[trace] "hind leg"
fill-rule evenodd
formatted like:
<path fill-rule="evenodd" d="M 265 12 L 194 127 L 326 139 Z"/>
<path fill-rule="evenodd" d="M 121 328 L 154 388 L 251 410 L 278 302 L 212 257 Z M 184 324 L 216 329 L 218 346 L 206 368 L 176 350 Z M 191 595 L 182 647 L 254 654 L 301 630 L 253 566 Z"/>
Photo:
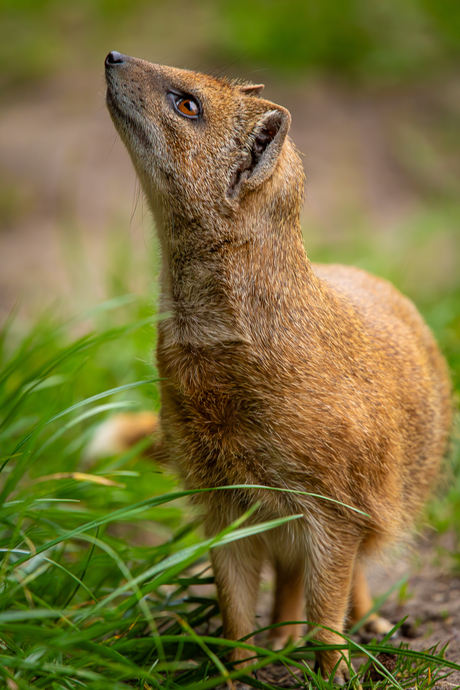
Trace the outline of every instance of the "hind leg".
<path fill-rule="evenodd" d="M 351 596 L 351 606 L 349 615 L 350 627 L 356 624 L 366 616 L 373 606 L 373 602 L 369 592 L 368 585 L 363 567 L 361 563 L 357 562 L 354 569 Z M 371 613 L 362 627 L 368 632 L 381 635 L 387 634 L 393 627 L 391 623 L 376 613 Z"/>
<path fill-rule="evenodd" d="M 353 574 L 357 550 L 356 540 L 348 533 L 338 531 L 336 523 L 331 528 L 323 531 L 316 544 L 311 544 L 311 552 L 305 579 L 307 618 L 315 639 L 328 645 L 344 645 L 344 639 L 341 634 L 344 629 L 344 625 L 349 605 Z M 347 652 L 339 649 L 324 649 L 320 647 L 315 651 L 316 665 L 321 671 L 323 678 L 332 678 L 334 682 L 343 685 L 350 680 L 350 669 L 346 660 Z"/>
<path fill-rule="evenodd" d="M 160 430 L 158 416 L 151 412 L 146 411 L 137 413 L 122 413 L 112 416 L 100 425 L 85 452 L 85 458 L 87 462 L 93 462 L 106 457 L 124 452 L 143 439 L 152 437 L 151 446 L 144 450 L 144 455 L 160 461 L 162 453 L 158 452 L 160 448 Z"/>
<path fill-rule="evenodd" d="M 261 542 L 255 538 L 245 538 L 221 547 L 212 548 L 211 556 L 223 624 L 223 631 L 224 637 L 230 640 L 237 640 L 248 635 L 254 631 L 255 625 L 255 610 L 259 586 L 261 568 L 263 563 L 264 554 Z M 247 659 L 253 656 L 249 650 L 236 648 L 229 656 L 231 661 L 242 662 L 237 666 L 243 666 L 247 664 Z M 252 637 L 244 641 L 248 644 L 254 643 Z"/>

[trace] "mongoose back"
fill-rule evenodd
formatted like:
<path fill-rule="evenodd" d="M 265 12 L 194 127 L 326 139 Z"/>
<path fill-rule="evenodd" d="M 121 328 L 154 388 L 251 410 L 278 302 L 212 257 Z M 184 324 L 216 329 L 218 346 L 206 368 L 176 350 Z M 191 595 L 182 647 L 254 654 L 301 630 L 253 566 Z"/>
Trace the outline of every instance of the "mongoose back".
<path fill-rule="evenodd" d="M 268 559 L 276 572 L 273 623 L 308 620 L 318 639 L 334 644 L 342 640 L 326 628 L 342 632 L 347 617 L 358 622 L 372 606 L 363 571 L 365 558 L 409 531 L 436 477 L 450 428 L 450 387 L 446 365 L 430 332 L 412 303 L 385 281 L 352 267 L 312 265 L 306 255 L 299 221 L 305 188 L 302 164 L 288 135 L 291 117 L 287 110 L 260 97 L 261 85 L 244 84 L 159 65 L 112 52 L 106 57 L 107 103 L 113 122 L 128 150 L 154 217 L 162 251 L 161 310 L 169 315 L 159 324 L 157 359 L 161 382 L 160 438 L 155 451 L 177 470 L 187 488 L 251 485 L 311 493 L 316 496 L 265 489 L 239 489 L 200 493 L 207 533 L 212 536 L 258 501 L 254 522 L 298 514 L 304 517 L 255 537 L 243 539 L 211 552 L 225 636 L 235 640 L 252 633 L 261 566 Z M 349 669 L 337 650 L 317 652 L 317 662 L 325 678 L 333 672 L 341 684 L 349 678 Z M 301 623 L 275 627 L 271 640 L 276 649 L 301 636 Z M 373 614 L 367 623 L 374 632 L 388 631 L 390 624 Z M 239 649 L 231 659 L 244 664 L 249 653 Z"/>

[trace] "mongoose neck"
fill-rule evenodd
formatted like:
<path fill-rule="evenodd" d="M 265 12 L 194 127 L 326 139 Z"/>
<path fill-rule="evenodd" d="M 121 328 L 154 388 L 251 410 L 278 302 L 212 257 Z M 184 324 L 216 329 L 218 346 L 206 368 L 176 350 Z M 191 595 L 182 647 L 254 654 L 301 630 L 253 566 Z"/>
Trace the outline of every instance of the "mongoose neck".
<path fill-rule="evenodd" d="M 292 301 L 292 290 L 302 297 L 315 289 L 316 279 L 304 249 L 298 211 L 291 208 L 288 214 L 280 202 L 275 209 L 266 203 L 256 212 L 250 206 L 241 210 L 241 216 L 219 224 L 219 230 L 188 222 L 177 214 L 171 214 L 160 231 L 163 251 L 161 310 L 170 314 L 169 329 L 174 341 L 196 346 L 201 346 L 227 341 L 240 341 L 253 342 L 262 323 L 268 325 L 299 306 Z"/>

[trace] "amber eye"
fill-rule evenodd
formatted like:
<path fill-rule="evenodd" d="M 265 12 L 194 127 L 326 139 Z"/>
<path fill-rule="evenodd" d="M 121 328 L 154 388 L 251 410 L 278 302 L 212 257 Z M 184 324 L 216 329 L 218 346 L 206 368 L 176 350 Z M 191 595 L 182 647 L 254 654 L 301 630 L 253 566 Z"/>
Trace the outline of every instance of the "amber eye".
<path fill-rule="evenodd" d="M 196 119 L 200 114 L 200 108 L 197 102 L 193 98 L 189 97 L 180 97 L 173 100 L 176 109 L 180 114 L 190 118 Z"/>

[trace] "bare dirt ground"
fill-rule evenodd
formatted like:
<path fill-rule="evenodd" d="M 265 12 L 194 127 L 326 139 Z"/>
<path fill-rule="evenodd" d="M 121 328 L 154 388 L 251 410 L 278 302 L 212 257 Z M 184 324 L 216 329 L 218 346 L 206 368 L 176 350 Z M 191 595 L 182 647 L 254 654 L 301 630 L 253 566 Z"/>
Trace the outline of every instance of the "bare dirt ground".
<path fill-rule="evenodd" d="M 389 590 L 394 583 L 408 575 L 407 585 L 392 594 L 381 608 L 381 614 L 395 624 L 407 616 L 406 622 L 402 627 L 401 641 L 406 642 L 414 649 L 420 651 L 429 649 L 437 645 L 439 651 L 447 645 L 445 656 L 448 660 L 460 663 L 460 573 L 454 575 L 451 558 L 447 555 L 454 547 L 453 535 L 427 535 L 415 544 L 412 552 L 391 561 L 389 568 L 375 568 L 370 570 L 370 579 L 374 594 L 383 594 Z M 450 677 L 440 683 L 446 689 L 460 685 L 460 672 L 454 672 Z M 364 633 L 361 638 L 366 641 Z"/>
<path fill-rule="evenodd" d="M 77 305 L 95 303 L 104 297 L 106 275 L 115 246 L 132 257 L 130 263 L 143 269 L 130 271 L 131 290 L 149 290 L 150 243 L 151 223 L 141 201 L 135 206 L 138 194 L 134 174 L 128 156 L 115 134 L 105 108 L 102 76 L 67 78 L 62 77 L 11 98 L 0 106 L 0 323 L 20 299 L 20 313 L 27 316 L 56 301 L 73 313 Z M 403 154 L 405 134 L 416 124 L 429 131 L 432 116 L 460 89 L 441 92 L 437 103 L 431 102 L 424 91 L 371 95 L 356 94 L 322 82 L 292 86 L 268 85 L 265 95 L 289 108 L 293 116 L 292 137 L 303 154 L 309 187 L 303 220 L 308 250 L 309 231 L 332 243 L 351 227 L 355 218 L 368 224 L 371 232 L 391 234 L 405 218 L 417 210 L 427 189 L 436 186 L 449 172 L 449 156 L 441 160 L 433 173 L 422 170 L 420 176 L 409 174 Z M 423 540 L 417 548 L 418 557 L 399 558 L 395 567 L 373 573 L 374 594 L 385 592 L 405 574 L 410 573 L 405 596 L 393 594 L 383 607 L 383 614 L 395 622 L 408 615 L 412 624 L 404 628 L 408 641 L 416 650 L 449 643 L 446 656 L 460 663 L 460 576 L 453 575 L 450 563 L 439 557 L 435 539 Z M 446 687 L 460 685 L 459 673 L 446 680 Z"/>

